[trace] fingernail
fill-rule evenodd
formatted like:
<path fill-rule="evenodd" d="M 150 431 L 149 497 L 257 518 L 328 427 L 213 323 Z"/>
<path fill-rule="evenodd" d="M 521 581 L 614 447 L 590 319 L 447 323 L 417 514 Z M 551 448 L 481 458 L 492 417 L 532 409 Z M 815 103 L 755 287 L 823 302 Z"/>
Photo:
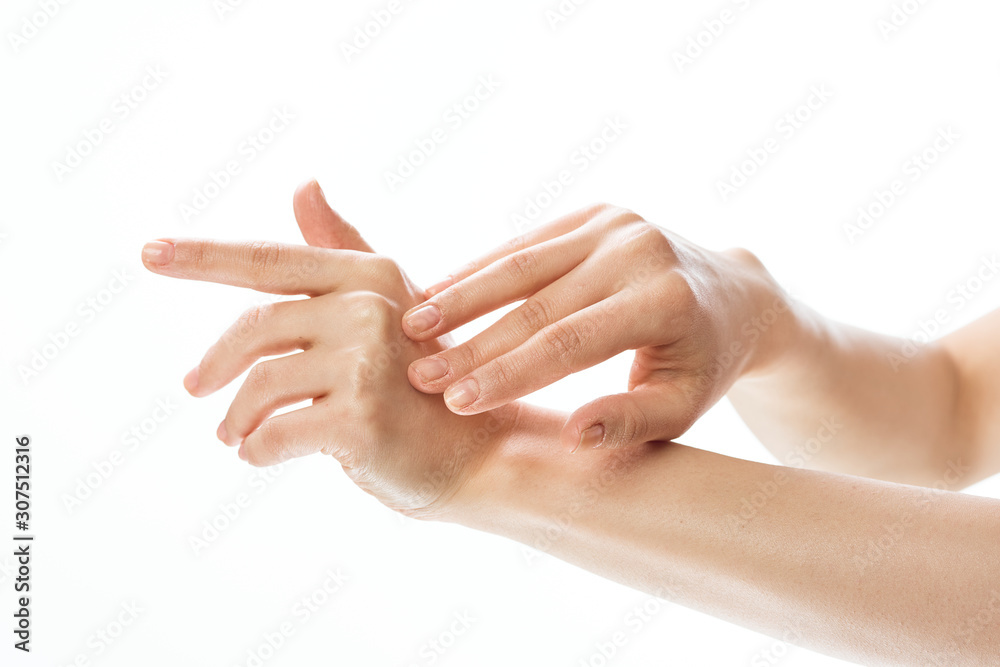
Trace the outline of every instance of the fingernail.
<path fill-rule="evenodd" d="M 217 430 L 217 438 L 224 443 L 227 443 L 228 433 L 225 425 L 225 421 L 222 421 L 219 426 Z"/>
<path fill-rule="evenodd" d="M 168 242 L 160 241 L 154 241 L 146 244 L 142 251 L 142 258 L 144 262 L 159 266 L 164 266 L 170 263 L 174 256 L 174 245 Z"/>
<path fill-rule="evenodd" d="M 419 360 L 413 363 L 413 369 L 423 383 L 432 382 L 441 378 L 447 374 L 449 365 L 445 359 L 438 357 L 432 357 Z"/>
<path fill-rule="evenodd" d="M 415 333 L 419 334 L 429 330 L 435 326 L 440 322 L 441 316 L 440 311 L 437 306 L 431 304 L 419 308 L 407 317 L 406 322 L 410 329 Z"/>
<path fill-rule="evenodd" d="M 241 442 L 239 446 L 238 453 L 238 457 L 246 462 L 248 459 L 247 454 L 245 446 L 245 443 Z"/>
<path fill-rule="evenodd" d="M 450 287 L 453 283 L 453 276 L 449 276 L 444 280 L 439 282 L 426 289 L 426 293 L 428 296 L 432 296 Z"/>
<path fill-rule="evenodd" d="M 581 435 L 580 441 L 577 448 L 572 451 L 579 449 L 591 449 L 599 447 L 603 442 L 605 430 L 602 424 L 596 424 L 583 431 Z"/>
<path fill-rule="evenodd" d="M 450 387 L 445 393 L 444 398 L 447 403 L 454 409 L 462 409 L 474 402 L 478 398 L 479 392 L 478 382 L 474 379 L 470 378 Z"/>
<path fill-rule="evenodd" d="M 197 390 L 199 381 L 199 367 L 195 367 L 186 375 L 183 381 L 184 388 L 191 394 L 194 395 Z"/>

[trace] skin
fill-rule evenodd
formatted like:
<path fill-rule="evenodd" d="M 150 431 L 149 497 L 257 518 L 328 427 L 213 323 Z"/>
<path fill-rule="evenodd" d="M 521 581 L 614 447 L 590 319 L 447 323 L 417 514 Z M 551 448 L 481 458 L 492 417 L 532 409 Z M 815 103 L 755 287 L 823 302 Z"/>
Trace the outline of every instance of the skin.
<path fill-rule="evenodd" d="M 953 460 L 968 467 L 963 486 L 1000 471 L 1000 420 L 994 407 L 1000 399 L 1000 358 L 993 343 L 1000 329 L 1000 311 L 931 345 L 907 348 L 904 341 L 830 321 L 788 296 L 754 255 L 740 248 L 717 253 L 699 247 L 621 208 L 601 203 L 566 216 L 515 239 L 467 265 L 427 291 L 429 298 L 403 315 L 402 328 L 413 341 L 427 341 L 498 308 L 523 299 L 523 303 L 473 339 L 414 362 L 407 371 L 411 384 L 421 392 L 443 393 L 447 405 L 458 414 L 472 415 L 500 406 L 626 350 L 636 350 L 627 393 L 599 398 L 570 414 L 559 436 L 564 447 L 620 447 L 680 437 L 705 411 L 726 394 L 756 436 L 785 464 L 921 485 L 932 485 Z"/>
<path fill-rule="evenodd" d="M 1000 538 L 1000 502 L 948 491 L 966 484 L 971 471 L 954 462 L 938 470 L 938 490 L 845 475 L 747 462 L 659 440 L 568 453 L 558 446 L 568 417 L 515 401 L 469 416 L 455 415 L 438 396 L 414 390 L 405 376 L 412 362 L 449 349 L 439 338 L 416 343 L 402 333 L 400 319 L 426 298 L 392 262 L 369 251 L 355 231 L 327 207 L 315 182 L 296 192 L 296 216 L 307 240 L 321 247 L 168 239 L 149 245 L 143 259 L 149 270 L 170 277 L 226 283 L 281 294 L 303 294 L 312 298 L 251 311 L 212 348 L 185 381 L 190 392 L 201 397 L 227 384 L 262 356 L 302 351 L 256 365 L 231 406 L 218 434 L 253 465 L 267 465 L 318 451 L 335 458 L 360 487 L 396 510 L 421 518 L 451 521 L 506 536 L 620 582 L 794 643 L 867 664 L 992 665 L 1000 639 L 1000 569 L 995 554 Z M 974 407 L 994 398 L 996 375 L 976 374 L 962 390 Z M 310 398 L 313 405 L 272 418 L 273 409 Z M 987 344 L 991 334 L 977 329 L 965 343 Z"/>

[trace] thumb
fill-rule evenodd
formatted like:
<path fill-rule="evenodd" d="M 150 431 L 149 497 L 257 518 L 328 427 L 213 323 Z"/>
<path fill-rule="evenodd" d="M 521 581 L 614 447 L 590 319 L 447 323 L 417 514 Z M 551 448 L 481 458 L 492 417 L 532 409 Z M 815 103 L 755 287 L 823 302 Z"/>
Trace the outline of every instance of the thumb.
<path fill-rule="evenodd" d="M 688 430 L 700 415 L 701 411 L 692 401 L 691 397 L 671 383 L 659 382 L 642 385 L 628 392 L 602 397 L 583 406 L 571 414 L 563 428 L 560 438 L 563 447 L 570 452 L 598 447 L 611 449 L 628 447 L 650 441 L 675 439 Z"/>
<path fill-rule="evenodd" d="M 330 207 L 321 188 L 315 179 L 298 186 L 293 199 L 293 206 L 295 217 L 305 241 L 311 246 L 328 248 L 375 252 L 372 248 L 361 236 L 359 232 Z"/>

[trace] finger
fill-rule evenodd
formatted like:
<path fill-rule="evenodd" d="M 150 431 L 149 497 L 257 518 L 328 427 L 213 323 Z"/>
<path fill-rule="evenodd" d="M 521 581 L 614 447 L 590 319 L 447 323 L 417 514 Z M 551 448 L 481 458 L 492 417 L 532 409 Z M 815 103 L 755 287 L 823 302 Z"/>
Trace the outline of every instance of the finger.
<path fill-rule="evenodd" d="M 580 408 L 569 417 L 560 435 L 560 443 L 567 451 L 587 450 L 595 447 L 610 448 L 622 448 L 653 441 L 668 441 L 681 436 L 693 425 L 702 412 L 698 403 L 671 381 L 657 380 L 640 386 L 628 392 L 602 397 Z"/>
<path fill-rule="evenodd" d="M 413 387 L 425 393 L 439 393 L 445 391 L 450 384 L 496 358 L 513 350 L 527 341 L 540 330 L 596 303 L 607 296 L 607 291 L 601 288 L 599 276 L 590 281 L 578 268 L 534 294 L 491 326 L 468 341 L 435 355 L 412 362 L 408 370 L 408 376 Z M 584 290 L 576 288 L 580 284 L 591 285 L 593 289 Z"/>
<path fill-rule="evenodd" d="M 586 258 L 589 248 L 585 238 L 569 234 L 524 249 L 504 257 L 410 310 L 403 316 L 403 328 L 410 338 L 419 342 L 440 336 L 491 311 L 531 295 L 565 275 Z"/>
<path fill-rule="evenodd" d="M 584 309 L 542 329 L 521 346 L 485 364 L 449 387 L 444 394 L 445 402 L 453 412 L 464 415 L 475 414 L 498 407 L 546 386 L 572 373 L 588 368 L 625 350 L 642 346 L 650 334 L 638 319 L 634 308 L 628 308 L 626 300 L 611 298 Z"/>
<path fill-rule="evenodd" d="M 432 296 L 463 280 L 495 262 L 507 256 L 576 230 L 609 207 L 602 204 L 596 204 L 563 216 L 510 240 L 488 253 L 465 265 L 445 279 L 425 290 L 428 296 Z"/>
<path fill-rule="evenodd" d="M 261 357 L 276 355 L 309 348 L 316 336 L 312 328 L 314 303 L 310 300 L 299 300 L 259 305 L 247 310 L 206 353 L 201 362 L 185 377 L 185 386 L 192 395 L 200 397 L 206 396 L 225 386 L 240 375 Z"/>
<path fill-rule="evenodd" d="M 350 287 L 359 263 L 370 255 L 348 250 L 333 250 L 268 242 L 228 242 L 192 239 L 164 239 L 147 244 L 143 251 L 143 263 L 150 271 L 172 277 L 213 282 L 278 294 L 302 294 L 314 296 Z"/>
<path fill-rule="evenodd" d="M 314 362 L 310 354 L 295 354 L 277 359 L 264 361 L 254 366 L 236 395 L 218 431 L 219 439 L 230 446 L 239 444 L 277 410 L 302 401 L 323 397 L 329 389 L 329 379 Z"/>
<path fill-rule="evenodd" d="M 238 452 L 239 457 L 254 466 L 260 467 L 274 465 L 292 459 L 322 451 L 325 440 L 329 437 L 330 426 L 327 422 L 327 405 L 323 403 L 285 413 L 266 420 L 254 431 L 248 435 L 240 445 Z"/>
<path fill-rule="evenodd" d="M 367 252 L 375 252 L 358 231 L 329 206 L 322 190 L 317 181 L 311 180 L 299 186 L 293 198 L 293 206 L 295 217 L 305 241 L 311 246 L 335 249 L 346 249 Z"/>

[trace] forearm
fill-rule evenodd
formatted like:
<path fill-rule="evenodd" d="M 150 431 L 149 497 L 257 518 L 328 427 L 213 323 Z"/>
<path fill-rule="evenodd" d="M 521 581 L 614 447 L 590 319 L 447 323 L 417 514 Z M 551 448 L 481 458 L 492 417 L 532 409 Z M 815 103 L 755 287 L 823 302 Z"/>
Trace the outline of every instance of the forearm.
<path fill-rule="evenodd" d="M 1000 641 L 1000 568 L 994 554 L 1000 539 L 1000 507 L 992 500 L 852 477 L 752 463 L 674 444 L 651 444 L 632 449 L 567 455 L 555 445 L 562 416 L 524 407 L 518 427 L 459 494 L 453 520 L 514 539 L 609 578 L 785 640 L 833 654 L 870 663 L 909 664 L 941 656 L 941 664 L 984 664 Z"/>
<path fill-rule="evenodd" d="M 941 472 L 950 461 L 960 461 L 967 471 L 952 490 L 960 489 L 993 473 L 975 452 L 958 410 L 961 384 L 952 356 L 940 345 L 914 346 L 901 339 L 880 335 L 826 319 L 801 304 L 792 304 L 765 338 L 774 350 L 767 350 L 768 360 L 744 375 L 728 393 L 731 402 L 751 430 L 784 464 L 920 485 L 939 485 Z"/>

